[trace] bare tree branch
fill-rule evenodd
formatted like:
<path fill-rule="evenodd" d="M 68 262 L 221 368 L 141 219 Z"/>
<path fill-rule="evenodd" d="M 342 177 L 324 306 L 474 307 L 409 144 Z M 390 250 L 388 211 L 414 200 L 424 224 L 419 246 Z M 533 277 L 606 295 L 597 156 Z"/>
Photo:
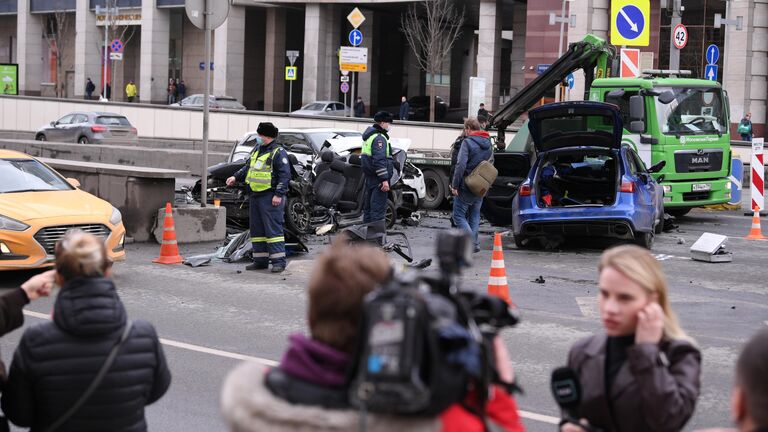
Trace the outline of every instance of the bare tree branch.
<path fill-rule="evenodd" d="M 56 57 L 56 69 L 55 90 L 57 97 L 63 97 L 65 92 L 64 89 L 65 80 L 63 76 L 63 61 L 66 45 L 65 39 L 70 25 L 69 13 L 63 10 L 65 5 L 59 0 L 54 7 L 54 12 L 46 14 L 40 15 L 41 23 L 44 30 L 43 34 L 50 51 L 54 53 Z"/>
<path fill-rule="evenodd" d="M 458 11 L 450 0 L 426 0 L 418 4 L 412 4 L 401 18 L 401 25 L 400 29 L 414 53 L 419 67 L 432 77 L 430 85 L 430 121 L 434 122 L 435 76 L 441 72 L 444 61 L 450 54 L 452 48 L 461 33 L 461 29 L 464 22 L 464 10 Z"/>

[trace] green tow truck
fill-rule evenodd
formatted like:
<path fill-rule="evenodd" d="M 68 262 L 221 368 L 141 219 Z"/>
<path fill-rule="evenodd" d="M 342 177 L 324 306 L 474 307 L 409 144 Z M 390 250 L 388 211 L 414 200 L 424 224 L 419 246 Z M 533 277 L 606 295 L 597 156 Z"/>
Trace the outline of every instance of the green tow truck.
<path fill-rule="evenodd" d="M 568 74 L 581 69 L 585 75 L 585 99 L 611 103 L 620 107 L 624 123 L 623 142 L 634 148 L 648 167 L 666 160 L 665 168 L 652 176 L 663 186 L 665 212 L 681 217 L 695 207 L 725 203 L 730 200 L 729 178 L 731 163 L 729 106 L 726 93 L 717 82 L 707 80 L 670 77 L 666 75 L 683 75 L 684 71 L 649 71 L 639 78 L 614 78 L 611 72 L 618 69 L 616 49 L 601 38 L 588 34 L 582 41 L 571 44 L 567 52 L 490 117 L 489 128 L 497 131 L 497 140 L 504 142 L 507 128 L 538 101 L 547 92 L 563 81 Z M 495 163 L 500 175 L 483 203 L 483 214 L 493 225 L 511 225 L 511 203 L 519 185 L 529 173 L 533 152 L 525 122 L 504 151 L 495 154 Z"/>

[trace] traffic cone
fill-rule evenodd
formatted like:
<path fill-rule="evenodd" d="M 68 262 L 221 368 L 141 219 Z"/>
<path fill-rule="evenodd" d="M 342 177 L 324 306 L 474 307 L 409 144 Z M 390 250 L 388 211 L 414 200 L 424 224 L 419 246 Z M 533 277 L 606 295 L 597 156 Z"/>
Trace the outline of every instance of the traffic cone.
<path fill-rule="evenodd" d="M 509 305 L 514 306 L 509 295 L 509 286 L 507 280 L 500 233 L 495 233 L 494 242 L 488 287 L 488 293 L 499 297 L 506 301 Z"/>
<path fill-rule="evenodd" d="M 744 238 L 750 240 L 767 240 L 768 238 L 764 236 L 761 231 L 759 210 L 756 206 L 753 210 L 754 210 L 753 218 L 750 233 Z"/>
<path fill-rule="evenodd" d="M 168 202 L 165 209 L 165 214 L 163 230 L 163 237 L 159 257 L 153 260 L 153 262 L 163 264 L 178 264 L 182 263 L 183 259 L 179 254 L 177 243 L 171 204 L 172 203 Z"/>

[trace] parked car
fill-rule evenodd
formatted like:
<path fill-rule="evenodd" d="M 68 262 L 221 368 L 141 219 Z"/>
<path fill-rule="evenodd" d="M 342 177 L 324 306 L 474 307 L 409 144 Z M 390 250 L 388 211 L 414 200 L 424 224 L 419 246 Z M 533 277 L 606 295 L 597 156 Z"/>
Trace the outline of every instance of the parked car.
<path fill-rule="evenodd" d="M 429 121 L 429 96 L 415 96 L 408 99 L 409 109 L 409 120 L 425 121 Z M 440 96 L 435 96 L 435 120 L 439 120 L 445 118 L 447 113 L 448 105 Z M 394 113 L 399 113 L 399 107 Z"/>
<path fill-rule="evenodd" d="M 107 202 L 79 189 L 78 180 L 65 178 L 39 160 L 25 154 L 8 150 L 0 150 L 0 228 L 0 270 L 34 269 L 53 265 L 55 244 L 71 229 L 79 229 L 104 239 L 109 260 L 123 260 L 125 256 L 124 246 L 125 232 L 120 211 Z"/>
<path fill-rule="evenodd" d="M 518 247 L 524 247 L 536 240 L 553 241 L 567 236 L 606 237 L 630 240 L 650 249 L 656 233 L 660 233 L 663 225 L 663 189 L 650 175 L 663 167 L 663 161 L 648 170 L 634 149 L 622 143 L 622 122 L 618 107 L 600 102 L 566 102 L 546 105 L 529 111 L 529 128 L 536 154 L 535 160 L 512 202 L 512 224 L 515 241 Z"/>
<path fill-rule="evenodd" d="M 347 116 L 351 115 L 351 109 L 340 102 L 334 101 L 316 101 L 305 105 L 298 110 L 291 112 L 291 114 L 295 114 L 313 116 L 323 115 L 330 116 Z"/>
<path fill-rule="evenodd" d="M 209 109 L 220 110 L 218 109 L 233 110 L 244 110 L 247 108 L 236 100 L 234 97 L 226 96 L 219 96 L 209 95 Z M 183 99 L 179 102 L 170 105 L 170 106 L 194 108 L 203 108 L 204 96 L 203 94 L 193 94 Z"/>
<path fill-rule="evenodd" d="M 59 119 L 39 128 L 36 132 L 35 139 L 41 141 L 73 142 L 84 144 L 92 143 L 99 144 L 138 144 L 137 128 L 133 127 L 127 118 L 120 114 L 104 112 L 72 112 Z"/>

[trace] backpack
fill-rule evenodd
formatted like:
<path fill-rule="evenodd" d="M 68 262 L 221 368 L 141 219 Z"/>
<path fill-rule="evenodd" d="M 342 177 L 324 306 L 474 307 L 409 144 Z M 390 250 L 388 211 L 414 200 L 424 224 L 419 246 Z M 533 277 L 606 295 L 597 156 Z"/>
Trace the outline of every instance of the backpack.
<path fill-rule="evenodd" d="M 349 399 L 352 406 L 372 412 L 399 415 L 437 415 L 454 403 L 462 401 L 466 394 L 471 370 L 461 363 L 468 358 L 479 358 L 479 345 L 474 342 L 468 331 L 456 322 L 456 306 L 443 296 L 419 290 L 418 285 L 406 286 L 390 281 L 389 285 L 371 292 L 366 298 L 363 308 L 360 337 L 349 389 Z"/>
<path fill-rule="evenodd" d="M 750 133 L 751 131 L 751 125 L 748 123 L 741 122 L 738 127 L 737 129 L 737 133 L 746 135 Z"/>
<path fill-rule="evenodd" d="M 487 160 L 480 162 L 469 175 L 465 177 L 464 182 L 468 189 L 475 195 L 479 197 L 484 197 L 498 176 L 498 170 L 493 165 L 493 151 L 491 148 L 491 157 Z"/>

